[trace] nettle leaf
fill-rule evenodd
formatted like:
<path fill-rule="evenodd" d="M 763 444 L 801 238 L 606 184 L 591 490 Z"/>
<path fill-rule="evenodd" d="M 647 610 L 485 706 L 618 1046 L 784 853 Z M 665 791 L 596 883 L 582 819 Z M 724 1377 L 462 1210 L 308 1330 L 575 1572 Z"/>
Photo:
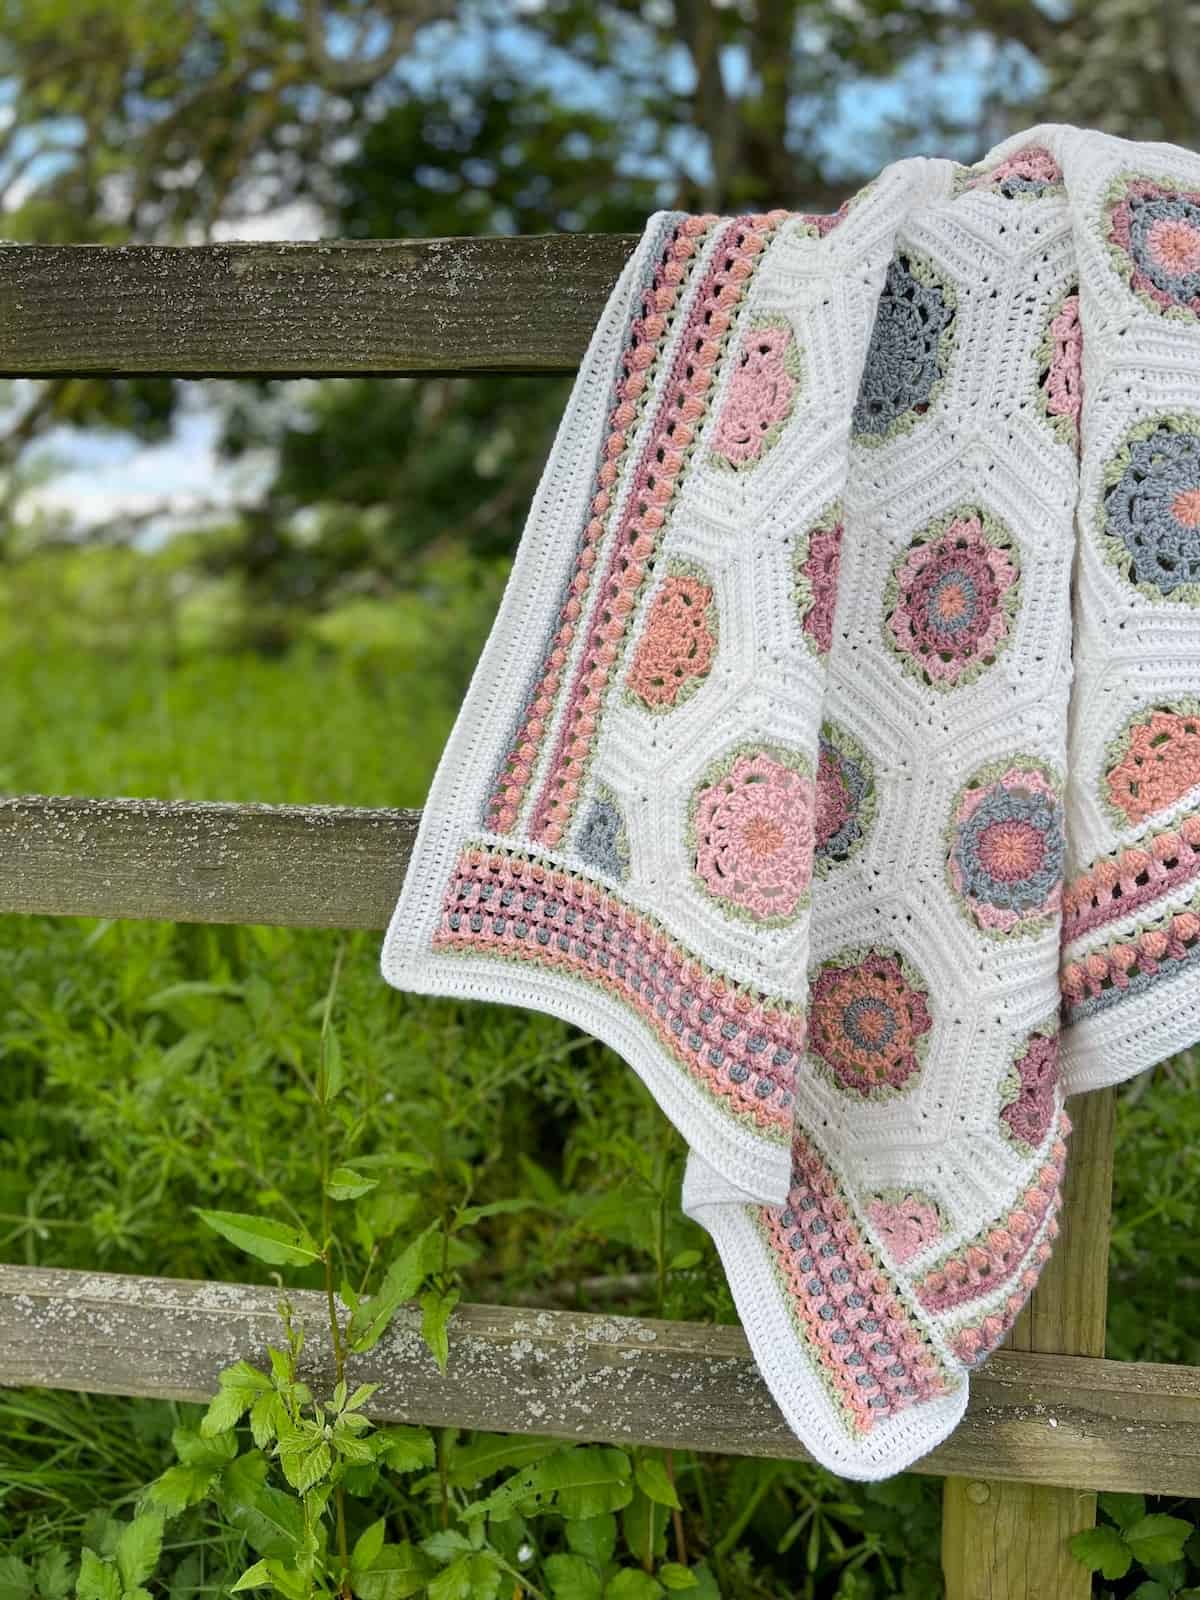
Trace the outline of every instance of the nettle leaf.
<path fill-rule="evenodd" d="M 553 1600 L 601 1600 L 603 1587 L 600 1573 L 592 1563 L 583 1556 L 572 1554 L 556 1554 L 548 1557 L 544 1565 L 544 1570 Z"/>
<path fill-rule="evenodd" d="M 156 1507 L 168 1517 L 172 1517 L 205 1499 L 218 1474 L 212 1469 L 178 1465 L 168 1469 L 148 1486 L 144 1498 L 147 1506 Z"/>
<path fill-rule="evenodd" d="M 1182 1519 L 1162 1514 L 1155 1514 L 1141 1518 L 1124 1530 L 1124 1539 L 1135 1558 L 1143 1566 L 1157 1565 L 1179 1559 L 1183 1553 L 1185 1543 L 1192 1531 L 1192 1524 Z"/>
<path fill-rule="evenodd" d="M 458 1555 L 471 1552 L 475 1548 L 466 1536 L 453 1530 L 439 1530 L 422 1541 L 421 1548 L 434 1559 L 441 1562 L 448 1562 Z"/>
<path fill-rule="evenodd" d="M 381 1456 L 391 1470 L 397 1472 L 408 1472 L 434 1466 L 436 1454 L 434 1440 L 427 1429 L 415 1426 L 394 1425 L 379 1430 L 375 1438 L 386 1445 Z"/>
<path fill-rule="evenodd" d="M 1093 1529 L 1085 1530 L 1072 1536 L 1069 1541 L 1069 1548 L 1074 1558 L 1090 1570 L 1097 1571 L 1107 1579 L 1114 1580 L 1124 1576 L 1132 1564 L 1132 1554 L 1121 1535 L 1113 1528 L 1102 1525 Z"/>
<path fill-rule="evenodd" d="M 302 1494 L 309 1490 L 328 1474 L 332 1463 L 332 1455 L 328 1445 L 323 1442 L 302 1453 L 284 1453 L 280 1458 L 282 1468 L 288 1481 L 297 1492 Z"/>
<path fill-rule="evenodd" d="M 625 1569 L 616 1574 L 609 1582 L 605 1590 L 605 1600 L 655 1600 L 665 1592 L 662 1585 L 646 1572 L 633 1569 Z"/>
<path fill-rule="evenodd" d="M 348 1330 L 348 1342 L 355 1353 L 363 1353 L 375 1345 L 386 1329 L 397 1309 L 403 1304 L 413 1299 L 433 1264 L 432 1253 L 437 1244 L 433 1233 L 438 1224 L 432 1223 L 414 1239 L 391 1264 L 376 1294 L 359 1305 L 352 1315 Z"/>
<path fill-rule="evenodd" d="M 448 1320 L 460 1298 L 459 1290 L 430 1290 L 421 1297 L 422 1324 L 421 1329 L 423 1339 L 433 1355 L 440 1370 L 444 1373 L 447 1367 L 449 1350 L 448 1331 Z"/>
<path fill-rule="evenodd" d="M 114 1564 L 101 1560 L 90 1548 L 82 1552 L 81 1565 L 76 1586 L 77 1600 L 121 1600 L 122 1592 L 121 1578 Z"/>
<path fill-rule="evenodd" d="M 377 1187 L 379 1180 L 365 1176 L 349 1167 L 342 1166 L 335 1169 L 330 1175 L 325 1187 L 328 1195 L 335 1200 L 348 1200 L 360 1197 Z"/>
<path fill-rule="evenodd" d="M 617 1535 L 617 1520 L 610 1512 L 591 1517 L 574 1519 L 566 1524 L 565 1530 L 568 1547 L 573 1552 L 586 1557 L 602 1567 L 613 1558 Z"/>
<path fill-rule="evenodd" d="M 172 1443 L 180 1462 L 187 1466 L 219 1471 L 237 1455 L 237 1440 L 229 1434 L 220 1434 L 210 1437 L 203 1437 L 192 1429 L 180 1425 L 172 1434 Z"/>
<path fill-rule="evenodd" d="M 1103 1492 L 1098 1497 L 1099 1509 L 1121 1530 L 1144 1517 L 1146 1512 L 1145 1499 L 1144 1495 L 1133 1493 Z"/>
<path fill-rule="evenodd" d="M 161 1553 L 163 1534 L 163 1519 L 159 1515 L 148 1513 L 137 1516 L 123 1531 L 116 1546 L 116 1564 L 125 1589 L 136 1587 L 153 1574 Z"/>
<path fill-rule="evenodd" d="M 33 1594 L 34 1582 L 33 1574 L 23 1561 L 14 1556 L 0 1556 L 0 1600 L 25 1600 Z"/>
<path fill-rule="evenodd" d="M 487 1514 L 499 1521 L 519 1510 L 553 1508 L 566 1518 L 588 1518 L 626 1506 L 633 1496 L 629 1459 L 624 1452 L 613 1447 L 569 1446 L 521 1471 L 486 1498 L 469 1506 L 464 1514 L 473 1518 Z"/>
<path fill-rule="evenodd" d="M 218 1393 L 214 1396 L 200 1425 L 200 1436 L 209 1437 L 232 1429 L 257 1398 L 273 1392 L 270 1378 L 245 1361 L 239 1361 L 220 1372 Z"/>
<path fill-rule="evenodd" d="M 480 1434 L 469 1444 L 458 1448 L 453 1455 L 448 1477 L 451 1486 L 461 1488 L 475 1488 L 485 1479 L 505 1469 L 522 1467 L 559 1451 L 562 1447 L 560 1441 L 515 1438 L 500 1434 Z"/>
<path fill-rule="evenodd" d="M 494 1600 L 499 1591 L 501 1571 L 494 1559 L 487 1553 L 462 1554 L 428 1584 L 428 1600 Z"/>
<path fill-rule="evenodd" d="M 36 1571 L 37 1586 L 42 1600 L 65 1600 L 72 1590 L 72 1561 L 66 1549 L 60 1546 L 49 1551 L 39 1559 Z"/>
<path fill-rule="evenodd" d="M 320 1250 L 308 1231 L 272 1219 L 249 1214 L 207 1210 L 194 1208 L 198 1216 L 217 1233 L 252 1257 L 271 1265 L 308 1265 L 320 1258 Z"/>
<path fill-rule="evenodd" d="M 367 1569 L 351 1560 L 351 1583 L 358 1600 L 404 1600 L 426 1588 L 431 1574 L 429 1563 L 407 1540 L 397 1545 L 385 1545 Z"/>
<path fill-rule="evenodd" d="M 375 1460 L 376 1450 L 376 1440 L 359 1440 L 339 1423 L 333 1429 L 333 1446 L 342 1460 L 352 1465 L 369 1465 Z"/>
<path fill-rule="evenodd" d="M 662 1459 L 656 1456 L 642 1456 L 637 1460 L 635 1471 L 637 1485 L 647 1497 L 658 1504 L 674 1509 L 680 1509 L 680 1502 Z"/>
<path fill-rule="evenodd" d="M 287 1411 L 278 1393 L 272 1392 L 258 1397 L 251 1407 L 249 1415 L 250 1430 L 255 1444 L 260 1450 L 274 1440 L 280 1423 L 287 1420 Z"/>
<path fill-rule="evenodd" d="M 1138 1585 L 1129 1597 L 1129 1600 L 1172 1600 L 1172 1593 L 1165 1584 L 1155 1581 L 1147 1581 Z"/>

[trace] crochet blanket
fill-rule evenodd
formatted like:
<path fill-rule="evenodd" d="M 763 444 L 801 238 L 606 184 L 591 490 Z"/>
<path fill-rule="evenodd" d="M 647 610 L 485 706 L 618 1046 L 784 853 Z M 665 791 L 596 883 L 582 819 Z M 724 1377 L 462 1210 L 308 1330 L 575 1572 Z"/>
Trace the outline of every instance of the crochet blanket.
<path fill-rule="evenodd" d="M 409 990 L 533 1006 L 573 1022 L 622 1054 L 690 1145 L 683 1205 L 714 1237 L 758 1365 L 790 1425 L 821 1463 L 861 1480 L 894 1474 L 945 1438 L 965 1410 L 969 1373 L 1009 1330 L 1052 1248 L 1069 1132 L 1064 1096 L 1126 1079 L 1200 1036 L 1200 157 L 1047 125 L 1005 141 L 975 168 L 923 157 L 893 164 L 835 214 L 653 215 L 595 329 L 535 498 L 501 609 L 440 764 L 382 958 L 385 978 Z"/>

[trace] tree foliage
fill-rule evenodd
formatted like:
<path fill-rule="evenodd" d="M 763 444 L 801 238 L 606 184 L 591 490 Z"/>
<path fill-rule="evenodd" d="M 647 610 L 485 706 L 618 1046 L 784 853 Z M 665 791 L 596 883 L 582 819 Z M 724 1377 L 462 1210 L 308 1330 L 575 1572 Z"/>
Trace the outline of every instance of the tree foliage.
<path fill-rule="evenodd" d="M 13 0 L 0 50 L 8 119 L 0 130 L 0 184 L 11 238 L 55 241 L 196 240 L 264 229 L 299 206 L 320 231 L 365 238 L 559 229 L 635 230 L 655 205 L 726 209 L 776 205 L 827 209 L 890 156 L 935 147 L 969 160 L 1013 127 L 1040 117 L 1081 122 L 1142 138 L 1189 139 L 1195 124 L 1199 78 L 1189 0 L 841 0 L 528 0 L 518 9 L 495 0 L 197 0 L 186 7 L 153 0 Z M 458 382 L 329 384 L 265 405 L 263 385 L 219 392 L 228 456 L 267 446 L 277 464 L 267 488 L 221 556 L 270 604 L 334 604 L 348 592 L 386 593 L 417 582 L 427 553 L 455 548 L 487 557 L 511 550 L 566 392 L 562 382 L 494 378 Z M 25 386 L 0 442 L 11 504 L 27 480 L 19 464 L 53 426 L 108 427 L 154 438 L 169 429 L 176 390 L 168 380 L 90 380 Z"/>

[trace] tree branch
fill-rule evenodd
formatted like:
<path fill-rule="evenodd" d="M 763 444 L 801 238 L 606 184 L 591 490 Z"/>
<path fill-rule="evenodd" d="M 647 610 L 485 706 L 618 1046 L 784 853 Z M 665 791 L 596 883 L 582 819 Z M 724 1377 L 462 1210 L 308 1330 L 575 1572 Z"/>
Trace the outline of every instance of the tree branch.
<path fill-rule="evenodd" d="M 419 28 L 427 22 L 452 16 L 455 11 L 453 0 L 416 0 L 406 18 L 393 18 L 388 40 L 374 55 L 363 57 L 354 52 L 344 57 L 332 55 L 327 45 L 322 0 L 305 0 L 304 21 L 309 56 L 325 87 L 344 90 L 364 87 L 385 75 L 397 61 Z M 365 23 L 359 30 L 357 44 L 362 45 L 367 30 Z"/>

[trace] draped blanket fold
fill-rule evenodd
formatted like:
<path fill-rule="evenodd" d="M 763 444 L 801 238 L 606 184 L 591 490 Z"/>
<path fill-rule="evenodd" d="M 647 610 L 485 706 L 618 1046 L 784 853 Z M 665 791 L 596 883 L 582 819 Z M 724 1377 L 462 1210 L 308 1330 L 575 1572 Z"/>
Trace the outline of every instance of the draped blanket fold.
<path fill-rule="evenodd" d="M 972 169 L 939 158 L 898 161 L 833 215 L 654 215 L 597 324 L 539 486 L 501 608 L 438 770 L 382 957 L 387 981 L 409 990 L 533 1006 L 573 1022 L 621 1053 L 689 1143 L 683 1205 L 714 1237 L 760 1370 L 795 1433 L 833 1471 L 865 1480 L 896 1473 L 942 1441 L 964 1412 L 969 1372 L 1004 1338 L 1052 1250 L 1068 1137 L 1064 1096 L 1126 1079 L 1200 1036 L 1200 158 L 1181 150 L 1050 125 L 1013 137 Z"/>

